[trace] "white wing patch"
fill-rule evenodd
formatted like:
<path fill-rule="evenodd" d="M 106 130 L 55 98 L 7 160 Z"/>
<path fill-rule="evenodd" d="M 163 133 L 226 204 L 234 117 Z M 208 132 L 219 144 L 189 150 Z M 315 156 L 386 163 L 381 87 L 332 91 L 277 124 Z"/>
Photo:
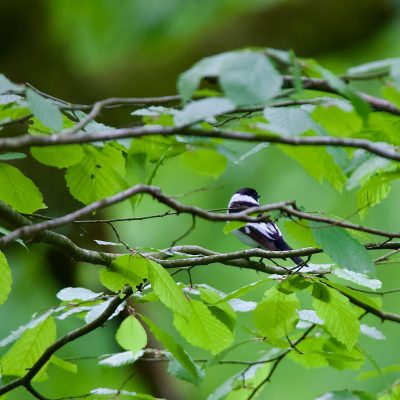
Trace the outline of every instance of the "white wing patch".
<path fill-rule="evenodd" d="M 249 226 L 260 233 L 261 235 L 265 236 L 268 240 L 275 241 L 277 238 L 282 236 L 282 235 L 279 229 L 275 223 L 271 222 L 267 223 L 262 222 L 258 223 L 248 223 L 245 227 Z M 247 230 L 246 233 L 248 233 Z"/>

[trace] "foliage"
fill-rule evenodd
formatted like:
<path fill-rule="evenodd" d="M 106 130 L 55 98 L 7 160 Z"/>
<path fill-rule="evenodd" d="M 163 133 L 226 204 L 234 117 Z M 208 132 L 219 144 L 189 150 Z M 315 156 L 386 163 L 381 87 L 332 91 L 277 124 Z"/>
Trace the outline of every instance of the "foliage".
<path fill-rule="evenodd" d="M 339 218 L 304 212 L 294 203 L 272 205 L 269 211 L 280 210 L 277 219 L 290 216 L 284 225 L 287 233 L 309 248 L 301 249 L 299 256 L 311 257 L 298 266 L 266 266 L 255 257 L 285 259 L 294 255 L 286 253 L 218 253 L 195 246 L 172 247 L 166 250 L 131 248 L 124 243 L 110 221 L 118 241 L 128 253 L 103 252 L 77 247 L 68 237 L 50 230 L 87 216 L 96 224 L 96 212 L 105 207 L 128 200 L 134 210 L 144 193 L 166 205 L 170 210 L 147 218 L 184 213 L 214 221 L 231 221 L 222 230 L 227 234 L 256 219 L 258 214 L 226 216 L 183 204 L 150 184 L 165 165 L 176 158 L 182 171 L 189 170 L 218 180 L 228 166 L 262 151 L 263 145 L 243 154 L 233 154 L 227 145 L 231 139 L 245 142 L 278 143 L 280 151 L 293 159 L 320 183 L 326 180 L 337 192 L 356 189 L 360 216 L 365 217 L 369 209 L 383 201 L 398 178 L 398 120 L 400 112 L 391 102 L 362 93 L 351 84 L 352 79 L 380 79 L 390 101 L 398 93 L 399 59 L 391 59 L 349 69 L 346 81 L 311 60 L 298 59 L 290 52 L 262 49 L 233 51 L 201 60 L 179 77 L 177 84 L 179 95 L 159 106 L 160 99 L 147 100 L 148 108 L 137 109 L 142 101 L 132 102 L 131 128 L 121 129 L 94 121 L 102 108 L 115 105 L 110 101 L 96 103 L 88 113 L 30 88 L 12 83 L 4 76 L 0 76 L 0 124 L 4 128 L 17 122 L 28 121 L 25 135 L 0 139 L 0 215 L 4 224 L 0 241 L 0 303 L 5 302 L 11 290 L 11 274 L 16 268 L 11 257 L 7 262 L 5 245 L 16 240 L 25 245 L 37 242 L 53 244 L 75 259 L 99 266 L 99 282 L 104 290 L 94 292 L 89 288 L 64 288 L 57 294 L 60 304 L 37 316 L 1 341 L 0 345 L 7 348 L 0 359 L 1 395 L 21 385 L 35 395 L 32 383 L 53 376 L 48 366 L 53 364 L 68 373 L 78 371 L 76 365 L 53 354 L 71 341 L 96 329 L 112 318 L 121 318 L 114 338 L 124 352 L 99 355 L 98 365 L 117 369 L 144 360 L 150 362 L 169 361 L 168 372 L 177 378 L 199 386 L 214 366 L 227 363 L 248 365 L 209 393 L 209 399 L 251 399 L 258 395 L 286 356 L 304 368 L 359 369 L 370 357 L 360 344 L 360 334 L 379 341 L 386 337 L 375 327 L 359 323 L 366 313 L 400 324 L 400 315 L 382 311 L 382 303 L 374 292 L 383 285 L 375 274 L 380 260 L 372 260 L 371 251 L 375 249 L 399 249 L 397 242 L 389 242 L 400 234 L 370 229 Z M 50 204 L 19 160 L 33 158 L 47 168 L 58 168 L 65 177 L 65 187 L 74 199 L 86 206 L 63 217 L 36 224 L 33 213 Z M 203 283 L 193 285 L 190 269 L 217 261 L 235 267 L 244 267 L 268 273 L 268 278 L 238 287 L 229 294 Z M 399 389 L 396 385 L 379 395 L 350 390 L 327 392 L 318 399 L 387 399 Z M 153 395 L 99 387 L 91 390 L 87 397 L 121 394 L 133 398 L 151 399 Z M 230 361 L 224 358 L 240 346 L 262 344 L 261 359 L 258 350 L 248 350 L 248 360 Z M 57 339 L 57 326 L 64 328 L 64 320 L 80 319 L 80 328 Z M 161 304 L 170 324 L 165 330 L 150 310 L 154 304 Z M 169 272 L 171 268 L 189 271 L 190 285 L 178 283 Z M 362 379 L 399 371 L 397 364 L 359 375 Z M 311 258 L 323 251 L 334 264 L 313 264 Z M 386 238 L 386 242 L 369 243 L 373 234 Z M 244 343 L 237 339 L 238 331 L 247 337 Z M 95 240 L 98 245 L 115 245 L 111 242 Z M 251 293 L 255 301 L 242 299 Z M 206 360 L 195 358 L 197 354 L 205 354 Z M 262 286 L 265 295 L 256 294 Z M 152 336 L 160 343 L 155 346 Z"/>

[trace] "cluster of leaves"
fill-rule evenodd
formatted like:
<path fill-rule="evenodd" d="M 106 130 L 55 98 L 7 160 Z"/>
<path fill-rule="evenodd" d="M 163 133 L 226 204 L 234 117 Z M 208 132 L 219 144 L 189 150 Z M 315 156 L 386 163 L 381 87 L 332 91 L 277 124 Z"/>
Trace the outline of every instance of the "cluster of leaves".
<path fill-rule="evenodd" d="M 56 338 L 56 322 L 75 316 L 89 324 L 105 311 L 114 297 L 128 285 L 136 289 L 128 306 L 125 302 L 117 308 L 111 318 L 128 308 L 129 315 L 121 322 L 115 337 L 123 352 L 102 356 L 98 365 L 117 367 L 133 363 L 151 354 L 169 361 L 169 372 L 180 379 L 199 385 L 208 369 L 219 363 L 240 344 L 234 341 L 237 313 L 252 313 L 252 325 L 247 327 L 249 338 L 257 338 L 266 345 L 261 358 L 225 382 L 208 399 L 247 399 L 259 393 L 258 387 L 270 377 L 275 362 L 286 356 L 306 368 L 359 369 L 369 355 L 357 344 L 361 333 L 378 340 L 385 338 L 377 329 L 359 322 L 366 309 L 380 311 L 382 305 L 379 297 L 349 288 L 340 279 L 375 290 L 381 285 L 374 276 L 375 268 L 364 246 L 345 229 L 333 226 L 298 224 L 288 221 L 286 230 L 300 236 L 306 245 L 319 245 L 331 258 L 336 267 L 328 270 L 340 280 L 314 275 L 324 267 L 310 264 L 299 273 L 268 277 L 228 294 L 204 284 L 187 287 L 174 281 L 166 269 L 146 254 L 123 255 L 115 259 L 111 265 L 100 270 L 99 279 L 108 292 L 95 293 L 85 288 L 67 288 L 58 293 L 61 304 L 29 322 L 1 341 L 0 346 L 11 346 L 0 359 L 2 377 L 23 377 Z M 264 148 L 260 145 L 246 154 L 235 154 L 220 140 L 192 135 L 185 128 L 192 127 L 211 133 L 220 130 L 279 136 L 324 136 L 362 138 L 393 148 L 399 144 L 397 117 L 381 111 L 373 111 L 372 105 L 352 86 L 311 60 L 299 60 L 290 51 L 245 51 L 227 53 L 204 59 L 180 76 L 177 86 L 183 102 L 180 107 L 153 106 L 131 112 L 135 121 L 149 127 L 175 127 L 178 134 L 170 136 L 148 135 L 139 138 L 114 140 L 106 143 L 76 144 L 29 148 L 31 156 L 44 165 L 65 170 L 65 182 L 72 196 L 86 205 L 119 192 L 138 182 L 151 183 L 161 165 L 172 157 L 180 157 L 183 165 L 199 173 L 217 178 L 230 163 L 236 163 Z M 361 217 L 388 195 L 391 183 L 399 177 L 396 162 L 363 151 L 336 147 L 289 147 L 281 145 L 281 150 L 293 158 L 312 176 L 320 182 L 327 181 L 337 190 L 358 188 L 357 199 Z M 31 135 L 67 135 L 119 130 L 92 120 L 75 132 L 74 128 L 88 115 L 59 100 L 50 99 L 34 90 L 12 83 L 2 75 L 0 79 L 0 125 L 5 126 L 16 121 L 30 119 L 26 131 Z M 32 213 L 47 206 L 36 184 L 8 161 L 26 157 L 26 153 L 5 153 L 0 155 L 0 200 L 21 213 Z M 187 343 L 212 353 L 208 362 L 197 362 L 190 356 L 187 345 L 182 345 L 147 316 L 136 313 L 134 304 L 160 301 L 171 313 L 175 329 Z M 399 69 L 400 61 L 396 59 L 350 69 L 348 79 L 362 79 L 364 75 L 386 77 L 381 94 L 400 107 Z M 4 254 L 0 252 L 0 303 L 5 301 L 11 289 L 11 273 Z M 395 385 L 391 391 L 378 396 L 362 392 L 328 393 L 319 399 L 353 398 L 386 400 L 399 389 Z M 77 366 L 53 354 L 34 380 L 44 379 L 48 365 L 53 364 L 70 372 L 77 372 Z M 322 78 L 331 88 L 321 97 L 306 89 L 304 77 Z M 263 285 L 268 287 L 259 302 L 243 300 L 243 296 Z M 162 345 L 164 350 L 149 349 L 144 323 Z M 99 388 L 92 392 L 93 396 L 116 394 L 113 389 Z M 126 391 L 125 396 L 147 399 L 151 396 Z M 399 367 L 392 366 L 378 373 L 390 372 Z M 288 87 L 286 74 L 290 74 L 292 84 Z"/>

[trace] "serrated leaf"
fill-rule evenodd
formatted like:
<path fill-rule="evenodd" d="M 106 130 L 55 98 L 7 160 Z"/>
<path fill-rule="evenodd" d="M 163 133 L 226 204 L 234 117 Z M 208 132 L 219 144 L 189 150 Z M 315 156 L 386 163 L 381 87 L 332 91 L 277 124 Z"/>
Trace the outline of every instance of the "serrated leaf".
<path fill-rule="evenodd" d="M 21 172 L 16 168 L 8 164 L 0 163 L 0 199 L 18 211 L 25 213 L 32 213 L 41 208 L 47 208 L 43 202 L 43 196 L 35 184 Z"/>
<path fill-rule="evenodd" d="M 89 145 L 83 146 L 84 154 L 82 161 L 69 167 L 66 172 L 65 178 L 69 189 L 73 197 L 85 204 L 93 202 L 112 195 L 125 188 L 125 183 L 124 179 L 125 173 L 125 160 L 122 153 L 109 143 L 101 149 Z"/>
<path fill-rule="evenodd" d="M 64 146 L 41 147 L 32 147 L 30 150 L 33 157 L 38 161 L 43 164 L 48 166 L 52 166 L 58 168 L 66 168 L 76 164 L 80 162 L 84 158 L 84 153 L 81 145 L 62 145 Z"/>
<path fill-rule="evenodd" d="M 362 245 L 343 228 L 335 226 L 330 226 L 322 223 L 314 222 L 312 230 L 313 234 L 316 241 L 331 258 L 331 259 L 342 267 L 346 269 L 360 273 L 375 274 L 375 267 L 365 247 Z"/>
<path fill-rule="evenodd" d="M 332 336 L 342 343 L 349 349 L 353 347 L 357 341 L 360 333 L 360 326 L 357 314 L 353 306 L 346 297 L 337 291 L 319 283 L 314 283 L 312 292 L 313 300 L 313 306 L 318 316 L 324 321 L 323 325 Z"/>
<path fill-rule="evenodd" d="M 99 360 L 98 365 L 112 367 L 118 367 L 126 365 L 132 364 L 138 360 L 144 354 L 144 350 L 140 350 L 136 352 L 129 351 L 108 355 L 100 361 Z"/>
<path fill-rule="evenodd" d="M 178 82 L 178 90 L 185 102 L 189 100 L 200 85 L 201 80 L 205 77 L 218 77 L 219 83 L 227 97 L 239 106 L 250 105 L 262 103 L 276 95 L 280 90 L 282 83 L 282 77 L 275 69 L 268 59 L 260 52 L 254 52 L 247 50 L 241 51 L 229 52 L 206 58 L 196 64 L 180 76 Z"/>
<path fill-rule="evenodd" d="M 369 208 L 370 208 L 378 204 L 388 196 L 390 192 L 391 188 L 391 182 L 396 179 L 400 179 L 400 173 L 396 171 L 389 171 L 373 176 L 363 184 L 357 193 L 357 206 L 359 210 L 360 219 L 364 219 L 368 212 Z"/>
<path fill-rule="evenodd" d="M 105 287 L 114 292 L 117 292 L 121 290 L 128 284 L 133 287 L 143 283 L 144 279 L 148 277 L 148 267 L 151 262 L 144 257 L 138 254 L 136 255 L 124 255 L 117 258 L 112 262 L 111 266 L 102 268 L 99 273 L 100 281 Z"/>
<path fill-rule="evenodd" d="M 273 340 L 289 335 L 298 320 L 297 310 L 300 309 L 300 304 L 295 293 L 290 294 L 286 294 L 279 290 L 280 289 L 276 286 L 266 291 L 263 300 L 259 303 L 254 312 L 254 322 L 259 333 Z"/>
<path fill-rule="evenodd" d="M 175 313 L 186 315 L 191 312 L 191 308 L 189 302 L 168 272 L 161 265 L 149 260 L 148 268 L 149 270 L 149 280 L 151 283 L 153 289 L 163 304 Z"/>
<path fill-rule="evenodd" d="M 340 371 L 348 369 L 358 369 L 364 364 L 365 360 L 365 356 L 363 352 L 356 346 L 350 349 L 343 344 L 333 338 L 330 338 L 324 342 L 323 353 L 331 366 L 336 369 L 340 370 Z"/>
<path fill-rule="evenodd" d="M 119 345 L 126 350 L 129 350 L 136 354 L 140 350 L 142 350 L 146 346 L 147 342 L 147 335 L 144 329 L 138 320 L 134 316 L 130 315 L 122 322 L 117 331 L 116 336 L 116 340 Z"/>
<path fill-rule="evenodd" d="M 381 280 L 375 279 L 371 279 L 363 273 L 360 273 L 343 268 L 339 268 L 332 270 L 333 274 L 343 279 L 374 290 L 381 288 L 382 284 Z"/>
<path fill-rule="evenodd" d="M 302 147 L 294 146 L 284 146 L 280 145 L 279 148 L 286 154 L 297 161 L 305 170 L 321 184 L 325 180 L 340 193 L 343 189 L 344 183 L 346 179 L 344 174 L 340 167 L 336 162 L 332 155 L 324 148 L 313 146 Z"/>
<path fill-rule="evenodd" d="M 66 287 L 68 288 L 64 288 L 57 293 L 56 297 L 62 301 L 82 300 L 85 301 L 95 299 L 101 295 L 103 294 L 101 293 L 97 293 L 85 288 L 77 287 Z"/>
<path fill-rule="evenodd" d="M 36 117 L 46 126 L 57 132 L 61 130 L 63 126 L 63 118 L 62 114 L 56 105 L 50 100 L 45 98 L 39 94 L 32 90 L 28 88 L 26 92 L 27 101 L 30 109 L 35 117 Z"/>
<path fill-rule="evenodd" d="M 314 238 L 308 221 L 303 220 L 301 221 L 284 221 L 284 227 L 285 231 L 296 241 L 303 247 L 316 247 L 316 243 Z"/>
<path fill-rule="evenodd" d="M 8 296 L 11 291 L 11 286 L 12 280 L 11 271 L 8 264 L 7 260 L 4 254 L 0 251 L 0 304 L 4 303 L 6 300 Z"/>
<path fill-rule="evenodd" d="M 217 97 L 212 97 L 191 102 L 184 107 L 181 111 L 177 112 L 174 116 L 174 121 L 176 126 L 182 126 L 209 119 L 224 113 L 232 111 L 235 109 L 235 104 L 230 100 L 225 98 Z"/>
<path fill-rule="evenodd" d="M 185 152 L 180 156 L 184 164 L 188 167 L 200 174 L 210 176 L 216 178 L 223 173 L 227 166 L 227 160 L 225 156 L 215 150 L 211 149 L 205 149 L 199 148 L 197 149 L 189 150 Z"/>
<path fill-rule="evenodd" d="M 13 345 L 8 351 L 0 360 L 0 364 L 2 375 L 8 375 L 21 376 L 25 375 L 27 370 L 36 362 L 43 353 L 56 339 L 56 325 L 52 317 L 49 317 L 33 328 L 26 330 L 18 340 Z"/>
<path fill-rule="evenodd" d="M 207 307 L 207 306 L 200 302 L 195 300 L 190 300 L 190 311 L 186 315 L 174 314 L 174 325 L 183 337 L 190 343 L 194 345 L 210 351 L 212 354 L 216 354 L 229 346 L 233 340 L 233 335 L 229 328 L 213 315 Z"/>
<path fill-rule="evenodd" d="M 157 340 L 161 342 L 166 349 L 172 353 L 172 354 L 181 365 L 184 368 L 192 375 L 195 380 L 199 380 L 199 376 L 197 367 L 193 361 L 181 345 L 176 342 L 174 338 L 162 330 L 154 323 L 150 319 L 140 314 L 141 319 L 146 323 L 154 335 Z"/>

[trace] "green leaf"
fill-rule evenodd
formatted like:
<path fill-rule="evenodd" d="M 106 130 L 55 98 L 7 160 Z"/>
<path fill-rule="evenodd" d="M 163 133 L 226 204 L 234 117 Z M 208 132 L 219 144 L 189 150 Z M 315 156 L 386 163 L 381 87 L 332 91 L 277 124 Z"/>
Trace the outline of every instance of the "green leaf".
<path fill-rule="evenodd" d="M 191 310 L 186 315 L 176 314 L 174 316 L 174 325 L 184 338 L 190 343 L 194 345 L 210 351 L 212 354 L 216 354 L 229 346 L 233 340 L 233 335 L 229 328 L 213 315 L 207 307 L 207 306 L 200 302 L 195 300 L 191 300 L 190 303 Z"/>
<path fill-rule="evenodd" d="M 0 163 L 0 199 L 18 211 L 25 213 L 32 213 L 41 208 L 47 208 L 43 202 L 43 197 L 36 185 L 16 168 L 8 164 Z"/>
<path fill-rule="evenodd" d="M 358 190 L 357 195 L 357 206 L 359 210 L 359 214 L 361 219 L 365 218 L 368 212 L 368 209 L 378 204 L 387 197 L 391 189 L 391 182 L 396 179 L 400 179 L 400 173 L 396 171 L 385 171 L 372 177 Z"/>
<path fill-rule="evenodd" d="M 24 153 L 18 153 L 10 152 L 8 153 L 0 154 L 0 160 L 9 160 L 22 159 L 26 158 L 26 154 Z"/>
<path fill-rule="evenodd" d="M 161 342 L 166 349 L 172 353 L 176 360 L 180 363 L 182 367 L 186 369 L 195 380 L 199 380 L 199 372 L 196 365 L 189 356 L 186 352 L 183 347 L 176 342 L 173 337 L 163 331 L 154 323 L 146 317 L 142 315 L 140 315 L 141 318 L 148 326 L 157 340 Z"/>
<path fill-rule="evenodd" d="M 387 85 L 382 87 L 381 89 L 381 93 L 383 97 L 395 105 L 399 108 L 400 106 L 400 91 L 398 88 L 394 87 L 394 85 L 389 84 Z"/>
<path fill-rule="evenodd" d="M 340 227 L 327 225 L 322 223 L 314 222 L 312 230 L 313 234 L 316 241 L 331 258 L 335 262 L 344 268 L 352 271 L 361 273 L 374 274 L 375 270 L 375 267 L 365 247 L 353 237 L 344 229 Z"/>
<path fill-rule="evenodd" d="M 11 291 L 11 284 L 12 282 L 11 271 L 8 264 L 7 260 L 4 254 L 0 251 L 0 304 L 4 303 L 6 300 L 8 296 Z"/>
<path fill-rule="evenodd" d="M 329 338 L 324 344 L 323 353 L 327 359 L 331 367 L 340 370 L 353 369 L 355 370 L 361 368 L 365 361 L 365 356 L 361 350 L 356 346 L 350 349 L 338 341 L 333 338 Z"/>
<path fill-rule="evenodd" d="M 185 152 L 180 156 L 184 164 L 193 170 L 200 174 L 210 176 L 216 178 L 223 173 L 227 166 L 227 161 L 226 157 L 215 150 L 209 149 L 203 149 L 191 149 Z"/>
<path fill-rule="evenodd" d="M 350 300 L 337 291 L 319 283 L 314 283 L 312 292 L 313 300 L 313 306 L 319 317 L 324 321 L 323 325 L 332 336 L 342 343 L 349 349 L 353 347 L 357 341 L 360 333 L 360 326 L 357 314 L 354 307 L 349 301 Z"/>
<path fill-rule="evenodd" d="M 326 341 L 326 337 L 320 336 L 315 336 L 313 337 L 309 337 L 301 341 L 296 347 L 299 351 L 291 351 L 289 354 L 289 358 L 290 358 L 297 363 L 307 368 L 320 368 L 325 367 L 330 365 L 323 351 L 323 346 Z"/>
<path fill-rule="evenodd" d="M 88 145 L 84 146 L 84 158 L 77 164 L 73 165 L 68 168 L 65 176 L 68 187 L 73 197 L 85 204 L 93 202 L 112 195 L 125 188 L 125 183 L 124 179 L 125 173 L 125 160 L 122 153 L 110 144 L 107 144 L 101 149 Z"/>
<path fill-rule="evenodd" d="M 50 100 L 45 98 L 39 94 L 32 90 L 28 88 L 26 92 L 27 101 L 30 109 L 35 117 L 36 117 L 46 126 L 57 132 L 61 130 L 63 126 L 63 118 L 62 114 L 56 105 Z"/>
<path fill-rule="evenodd" d="M 90 396 L 90 398 L 97 400 L 101 397 L 98 396 L 107 396 L 106 399 L 114 398 L 121 398 L 121 396 L 126 396 L 131 399 L 142 400 L 158 400 L 151 395 L 139 393 L 132 391 L 117 389 L 106 388 L 102 387 L 103 388 L 97 388 L 90 391 L 90 394 L 97 397 Z"/>
<path fill-rule="evenodd" d="M 295 293 L 286 294 L 279 290 L 279 287 L 275 286 L 265 292 L 265 296 L 261 302 L 259 303 L 254 312 L 254 322 L 259 333 L 267 337 L 272 340 L 275 340 L 290 334 L 299 318 L 297 312 L 300 308 L 300 304 Z"/>
<path fill-rule="evenodd" d="M 149 280 L 151 283 L 153 289 L 163 304 L 174 312 L 184 315 L 188 315 L 191 311 L 190 303 L 176 283 L 167 271 L 167 270 L 157 263 L 150 260 L 148 265 L 149 275 Z"/>
<path fill-rule="evenodd" d="M 400 380 L 396 380 L 388 389 L 378 395 L 378 400 L 397 400 L 400 396 Z"/>
<path fill-rule="evenodd" d="M 249 292 L 254 290 L 256 289 L 270 280 L 264 279 L 261 280 L 257 281 L 244 286 L 228 294 L 227 295 L 216 302 L 215 305 L 225 302 L 227 302 L 230 300 L 242 297 L 243 296 Z"/>
<path fill-rule="evenodd" d="M 382 284 L 381 280 L 375 279 L 370 279 L 364 274 L 356 272 L 343 268 L 338 268 L 333 270 L 333 274 L 343 279 L 374 290 L 381 288 Z"/>
<path fill-rule="evenodd" d="M 33 328 L 26 330 L 18 340 L 13 345 L 8 351 L 0 360 L 0 367 L 3 375 L 8 375 L 21 376 L 25 375 L 27 370 L 36 362 L 43 353 L 56 339 L 56 325 L 52 317 L 49 317 Z"/>
<path fill-rule="evenodd" d="M 280 145 L 279 148 L 286 154 L 295 160 L 313 177 L 321 184 L 325 180 L 340 193 L 342 190 L 346 179 L 343 172 L 330 153 L 324 148 L 312 146 L 303 147 L 293 146 L 284 146 Z"/>
<path fill-rule="evenodd" d="M 376 395 L 371 393 L 369 393 L 362 391 L 351 391 L 346 389 L 346 390 L 335 391 L 326 393 L 314 400 L 376 400 Z"/>
<path fill-rule="evenodd" d="M 389 374 L 394 373 L 400 372 L 400 365 L 391 365 L 378 370 L 374 370 L 361 372 L 357 377 L 357 380 L 364 381 L 362 380 L 367 380 L 373 378 L 378 377 Z"/>
<path fill-rule="evenodd" d="M 209 118 L 217 116 L 224 113 L 232 111 L 235 109 L 235 105 L 229 99 L 218 97 L 213 97 L 194 101 L 188 104 L 180 111 L 174 116 L 174 121 L 176 126 L 182 126 L 209 119 Z"/>
<path fill-rule="evenodd" d="M 302 247 L 315 247 L 317 246 L 308 221 L 303 220 L 299 221 L 291 221 L 289 220 L 284 222 L 284 228 L 286 232 L 290 235 L 292 239 L 298 243 Z"/>
<path fill-rule="evenodd" d="M 126 350 L 129 350 L 135 353 L 144 348 L 147 344 L 147 335 L 144 329 L 138 320 L 134 316 L 130 315 L 122 322 L 117 331 L 116 336 L 117 343 Z"/>
<path fill-rule="evenodd" d="M 189 100 L 195 91 L 199 88 L 201 81 L 204 77 L 217 77 L 220 85 L 226 96 L 238 106 L 252 105 L 262 103 L 276 95 L 280 90 L 282 83 L 282 77 L 275 69 L 266 56 L 259 52 L 253 52 L 248 50 L 223 53 L 213 57 L 209 57 L 202 60 L 180 76 L 178 82 L 178 90 L 186 103 Z"/>
<path fill-rule="evenodd" d="M 69 167 L 76 164 L 80 162 L 84 156 L 84 153 L 81 145 L 62 145 L 64 146 L 41 147 L 32 147 L 30 150 L 33 157 L 42 164 L 59 168 L 64 168 Z"/>
<path fill-rule="evenodd" d="M 53 354 L 50 358 L 50 362 L 63 370 L 68 372 L 75 373 L 75 375 L 78 371 L 78 369 L 77 365 L 65 360 L 58 357 L 54 355 Z"/>
<path fill-rule="evenodd" d="M 144 257 L 138 254 L 136 255 L 124 255 L 119 257 L 112 262 L 111 266 L 102 268 L 100 271 L 100 281 L 105 287 L 114 292 L 118 292 L 124 288 L 126 284 L 134 287 L 144 282 L 144 280 L 148 275 L 148 267 L 151 262 Z"/>
<path fill-rule="evenodd" d="M 193 384 L 198 385 L 201 383 L 204 378 L 205 375 L 203 370 L 195 364 L 197 371 L 197 377 L 195 377 L 184 368 L 179 361 L 174 358 L 169 362 L 168 367 L 168 373 L 179 379 L 186 381 Z"/>
<path fill-rule="evenodd" d="M 136 352 L 128 351 L 105 356 L 102 360 L 98 362 L 98 365 L 110 367 L 118 367 L 126 365 L 132 364 L 142 357 L 144 353 L 144 350 L 140 350 Z"/>
<path fill-rule="evenodd" d="M 259 364 L 253 365 L 243 371 L 237 373 L 231 377 L 215 390 L 212 394 L 207 397 L 207 400 L 247 400 L 255 388 L 266 379 L 271 370 L 271 363 L 261 363 Z"/>
<path fill-rule="evenodd" d="M 297 136 L 309 130 L 317 130 L 318 128 L 317 124 L 312 120 L 309 114 L 304 110 L 300 108 L 282 108 L 266 107 L 264 110 L 264 115 L 269 123 L 266 127 L 269 130 L 277 134 L 285 136 Z"/>
<path fill-rule="evenodd" d="M 235 230 L 236 230 L 246 225 L 247 223 L 248 222 L 238 221 L 230 221 L 226 223 L 223 229 L 224 234 L 228 234 Z"/>

